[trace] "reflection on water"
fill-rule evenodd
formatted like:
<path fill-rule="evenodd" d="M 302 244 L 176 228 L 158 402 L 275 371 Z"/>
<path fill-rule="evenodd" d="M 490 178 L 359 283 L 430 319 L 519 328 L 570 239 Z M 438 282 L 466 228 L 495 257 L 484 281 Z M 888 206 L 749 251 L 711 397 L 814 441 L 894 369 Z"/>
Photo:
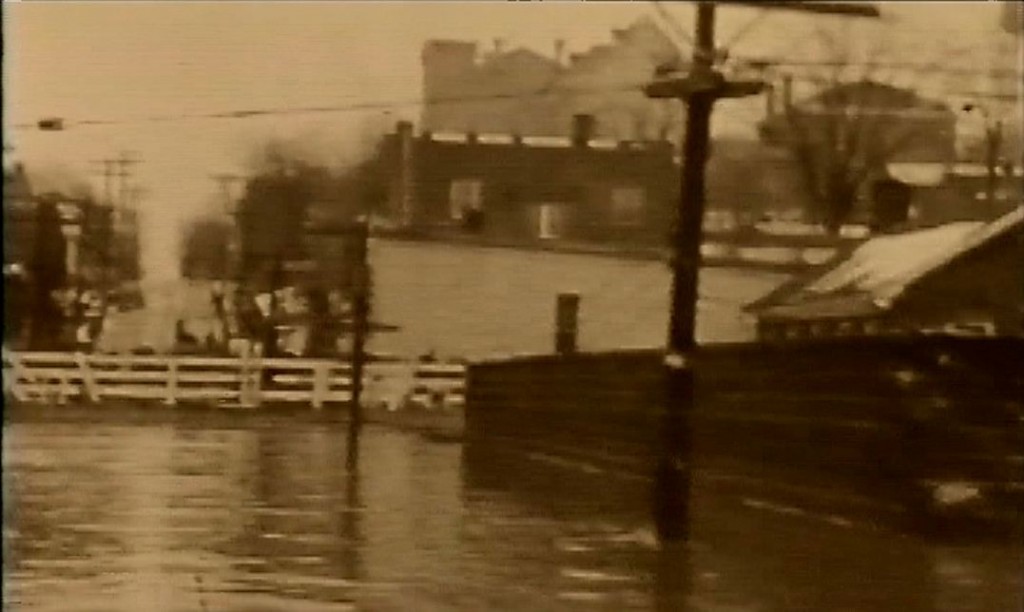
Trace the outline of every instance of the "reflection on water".
<path fill-rule="evenodd" d="M 687 547 L 659 552 L 646 522 L 646 483 L 640 479 L 546 464 L 524 456 L 473 451 L 367 425 L 352 441 L 343 424 L 250 422 L 230 428 L 154 424 L 116 425 L 87 422 L 21 422 L 4 424 L 4 600 L 6 609 L 73 610 L 644 610 L 1019 610 L 1019 551 L 990 546 L 938 547 L 881 534 L 808 523 L 700 495 L 695 512 L 695 539 Z"/>

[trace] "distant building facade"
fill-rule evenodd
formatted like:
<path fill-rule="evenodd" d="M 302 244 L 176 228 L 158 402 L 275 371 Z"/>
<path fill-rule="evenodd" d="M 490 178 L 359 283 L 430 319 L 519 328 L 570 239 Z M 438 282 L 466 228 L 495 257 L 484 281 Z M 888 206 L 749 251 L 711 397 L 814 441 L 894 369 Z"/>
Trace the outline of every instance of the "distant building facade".
<path fill-rule="evenodd" d="M 642 93 L 641 87 L 659 65 L 678 64 L 681 60 L 677 46 L 649 19 L 641 19 L 627 28 L 614 30 L 612 43 L 598 46 L 586 52 L 564 57 L 564 43 L 555 41 L 553 56 L 547 56 L 522 48 L 505 50 L 499 41 L 492 52 L 483 54 L 473 42 L 432 40 L 426 43 L 422 52 L 424 105 L 420 123 L 423 129 L 438 132 L 519 134 L 525 136 L 569 136 L 572 116 L 587 113 L 596 119 L 596 137 L 623 140 L 669 139 L 676 143 L 681 133 L 681 111 L 679 103 L 668 100 L 650 100 Z"/>
<path fill-rule="evenodd" d="M 389 207 L 392 220 L 411 231 L 454 231 L 517 244 L 548 241 L 661 246 L 667 241 L 678 191 L 678 175 L 669 141 L 611 141 L 594 138 L 593 117 L 578 116 L 572 138 L 544 138 L 510 135 L 414 133 L 411 123 L 402 122 L 395 133 L 385 137 L 379 158 L 390 179 Z"/>

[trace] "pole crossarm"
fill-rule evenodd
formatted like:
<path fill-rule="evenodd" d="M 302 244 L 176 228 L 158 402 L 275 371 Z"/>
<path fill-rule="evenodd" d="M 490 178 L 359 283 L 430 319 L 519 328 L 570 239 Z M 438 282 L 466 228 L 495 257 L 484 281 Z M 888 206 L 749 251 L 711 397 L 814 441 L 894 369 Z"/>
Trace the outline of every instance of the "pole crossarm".
<path fill-rule="evenodd" d="M 881 14 L 875 3 L 867 2 L 833 2 L 812 0 L 780 1 L 734 0 L 721 0 L 717 3 L 723 6 L 731 5 L 753 7 L 764 9 L 786 10 L 790 11 L 857 18 L 880 18 Z"/>
<path fill-rule="evenodd" d="M 686 100 L 696 95 L 710 94 L 714 99 L 731 98 L 739 98 L 757 95 L 766 89 L 765 81 L 755 80 L 728 81 L 721 73 L 714 71 L 696 71 L 685 76 L 676 76 L 658 79 L 645 86 L 643 90 L 646 96 L 655 99 L 677 99 Z"/>

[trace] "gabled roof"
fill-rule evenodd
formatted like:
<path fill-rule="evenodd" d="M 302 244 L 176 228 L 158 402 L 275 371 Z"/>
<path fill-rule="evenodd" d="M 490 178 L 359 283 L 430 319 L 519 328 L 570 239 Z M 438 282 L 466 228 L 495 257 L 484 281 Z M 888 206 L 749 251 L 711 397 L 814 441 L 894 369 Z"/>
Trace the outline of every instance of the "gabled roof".
<path fill-rule="evenodd" d="M 949 267 L 953 263 L 1011 233 L 1024 230 L 1024 208 L 1019 208 L 990 223 L 976 222 L 961 222 L 897 235 L 876 237 L 861 245 L 845 260 L 812 280 L 796 281 L 749 305 L 746 310 L 762 316 L 787 318 L 814 319 L 842 316 L 864 316 L 888 311 L 911 288 L 926 278 Z"/>

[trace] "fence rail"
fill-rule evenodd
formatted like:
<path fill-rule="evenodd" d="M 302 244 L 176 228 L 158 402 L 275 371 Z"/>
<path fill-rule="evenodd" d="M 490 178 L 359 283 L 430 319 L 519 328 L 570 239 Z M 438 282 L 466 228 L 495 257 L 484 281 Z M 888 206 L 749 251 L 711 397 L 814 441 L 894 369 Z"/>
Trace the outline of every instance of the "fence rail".
<path fill-rule="evenodd" d="M 349 363 L 327 360 L 168 356 L 127 356 L 95 355 L 55 352 L 3 352 L 3 396 L 24 403 L 38 402 L 62 405 L 71 400 L 99 403 L 109 399 L 124 399 L 171 405 L 196 402 L 251 407 L 277 403 L 306 404 L 316 409 L 331 405 L 344 405 L 351 401 L 352 369 Z M 415 402 L 429 406 L 461 406 L 464 402 L 466 367 L 457 363 L 429 363 L 390 360 L 368 364 L 364 373 L 365 403 L 396 409 L 404 403 Z"/>

